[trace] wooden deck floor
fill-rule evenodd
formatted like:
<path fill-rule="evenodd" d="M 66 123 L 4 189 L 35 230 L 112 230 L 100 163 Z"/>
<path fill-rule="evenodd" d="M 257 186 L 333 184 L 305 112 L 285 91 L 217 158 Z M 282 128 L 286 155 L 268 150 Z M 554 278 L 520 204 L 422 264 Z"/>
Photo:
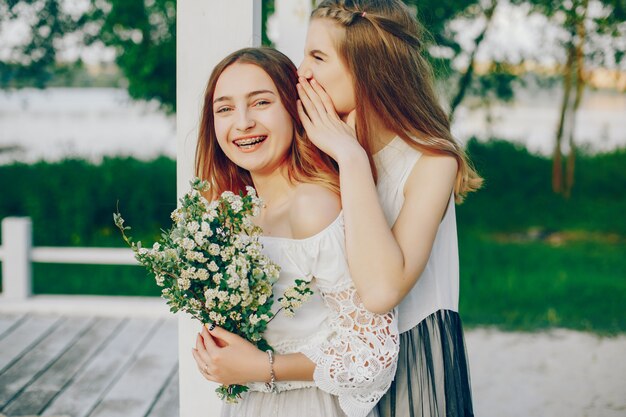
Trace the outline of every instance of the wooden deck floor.
<path fill-rule="evenodd" d="M 73 417 L 178 417 L 177 324 L 175 318 L 128 318 L 82 317 L 59 315 L 16 314 L 0 313 L 0 416 L 29 416 L 33 415 Z"/>

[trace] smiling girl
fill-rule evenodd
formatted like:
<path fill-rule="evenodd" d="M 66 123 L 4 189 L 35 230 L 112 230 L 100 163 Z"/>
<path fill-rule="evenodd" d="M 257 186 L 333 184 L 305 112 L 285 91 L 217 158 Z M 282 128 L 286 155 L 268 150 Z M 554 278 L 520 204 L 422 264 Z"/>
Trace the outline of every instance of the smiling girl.
<path fill-rule="evenodd" d="M 227 190 L 237 193 L 252 185 L 265 203 L 255 221 L 263 229 L 264 235 L 261 239 L 266 254 L 281 267 L 280 277 L 273 290 L 278 297 L 298 279 L 310 280 L 313 294 L 290 318 L 280 311 L 269 324 L 264 336 L 275 352 L 263 352 L 247 341 L 218 327 L 204 327 L 198 337 L 193 354 L 200 371 L 206 379 L 223 384 L 246 384 L 251 388 L 236 405 L 224 405 L 222 415 L 244 417 L 273 416 L 348 416 L 360 417 L 368 415 L 389 386 L 395 372 L 398 347 L 397 323 L 393 312 L 372 313 L 366 310 L 359 298 L 351 279 L 345 256 L 343 216 L 338 191 L 338 174 L 330 159 L 309 142 L 297 117 L 296 67 L 283 54 L 267 48 L 248 48 L 231 54 L 218 64 L 211 75 L 206 90 L 196 157 L 196 174 L 212 184 L 210 199 Z"/>

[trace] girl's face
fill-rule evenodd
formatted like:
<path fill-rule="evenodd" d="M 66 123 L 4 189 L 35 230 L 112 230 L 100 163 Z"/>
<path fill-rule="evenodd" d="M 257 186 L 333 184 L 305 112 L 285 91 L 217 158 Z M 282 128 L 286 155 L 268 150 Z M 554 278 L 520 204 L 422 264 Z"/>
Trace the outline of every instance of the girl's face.
<path fill-rule="evenodd" d="M 325 90 L 332 100 L 338 114 L 343 117 L 356 108 L 353 78 L 335 48 L 335 42 L 345 36 L 344 30 L 331 20 L 323 18 L 311 19 L 309 26 L 305 43 L 304 58 L 298 70 L 299 75 L 308 79 L 314 78 Z"/>
<path fill-rule="evenodd" d="M 218 79 L 213 97 L 214 127 L 219 146 L 227 157 L 235 164 L 251 173 L 268 174 L 278 168 L 284 160 L 293 140 L 293 121 L 283 105 L 276 87 L 269 75 L 261 68 L 252 64 L 235 63 L 225 69 Z"/>

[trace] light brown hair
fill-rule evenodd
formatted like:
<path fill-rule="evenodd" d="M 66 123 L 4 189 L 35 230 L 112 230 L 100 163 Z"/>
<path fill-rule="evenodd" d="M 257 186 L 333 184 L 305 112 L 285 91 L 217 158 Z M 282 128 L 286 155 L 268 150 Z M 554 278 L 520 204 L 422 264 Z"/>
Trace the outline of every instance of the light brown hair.
<path fill-rule="evenodd" d="M 291 181 L 320 184 L 339 194 L 339 182 L 338 171 L 332 159 L 323 153 L 307 139 L 298 116 L 296 101 L 298 97 L 296 86 L 298 81 L 296 67 L 283 53 L 270 48 L 244 48 L 229 55 L 217 64 L 208 81 L 205 93 L 195 158 L 195 172 L 198 177 L 209 182 L 211 186 L 210 197 L 215 197 L 224 191 L 245 192 L 245 186 L 253 186 L 250 173 L 230 161 L 219 146 L 214 127 L 213 101 L 216 86 L 219 78 L 226 68 L 236 63 L 256 65 L 267 73 L 275 84 L 281 102 L 291 117 L 294 128 L 293 133 L 293 140 L 286 156 L 287 173 Z"/>
<path fill-rule="evenodd" d="M 356 102 L 356 130 L 359 141 L 370 156 L 370 164 L 376 179 L 376 169 L 371 156 L 371 115 L 377 115 L 382 123 L 410 145 L 422 152 L 430 154 L 444 154 L 452 156 L 457 160 L 458 168 L 454 191 L 457 202 L 461 202 L 467 193 L 479 189 L 483 180 L 472 167 L 464 151 L 452 137 L 449 119 L 436 98 L 431 67 L 422 55 L 423 29 L 406 5 L 401 0 L 323 0 L 312 12 L 311 19 L 329 19 L 343 29 L 344 37 L 335 40 L 335 46 L 341 58 L 353 77 Z"/>

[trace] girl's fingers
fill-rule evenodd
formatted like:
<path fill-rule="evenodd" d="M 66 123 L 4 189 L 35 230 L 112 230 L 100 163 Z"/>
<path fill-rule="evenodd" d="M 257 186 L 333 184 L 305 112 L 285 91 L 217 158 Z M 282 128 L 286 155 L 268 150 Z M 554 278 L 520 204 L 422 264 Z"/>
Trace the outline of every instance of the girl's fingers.
<path fill-rule="evenodd" d="M 319 94 L 314 90 L 309 81 L 302 77 L 300 77 L 299 81 L 299 85 L 303 88 L 309 98 L 315 107 L 315 108 L 320 116 L 323 116 L 328 114 L 327 110 L 324 105 L 321 99 Z"/>
<path fill-rule="evenodd" d="M 214 325 L 204 325 L 216 345 L 221 348 L 228 346 L 231 343 L 238 341 L 240 337 L 222 328 Z"/>
<path fill-rule="evenodd" d="M 317 93 L 323 105 L 325 110 L 330 117 L 334 119 L 340 119 L 336 111 L 333 103 L 329 95 L 325 91 L 323 87 L 313 78 L 310 83 L 315 92 Z"/>
<path fill-rule="evenodd" d="M 210 356 L 211 355 L 213 351 L 214 353 L 219 348 L 215 342 L 212 337 L 208 332 L 206 328 L 203 325 L 203 329 L 200 335 L 202 342 L 204 348 Z"/>
<path fill-rule="evenodd" d="M 315 124 L 320 122 L 320 116 L 314 104 L 311 100 L 309 96 L 302 85 L 298 83 L 297 87 L 298 93 L 303 107 L 312 123 Z"/>
<path fill-rule="evenodd" d="M 207 362 L 204 361 L 200 355 L 199 352 L 194 349 L 192 349 L 192 354 L 196 362 L 198 370 L 202 375 L 204 378 L 210 381 L 214 382 L 218 382 L 213 375 L 211 375 L 208 371 L 208 369 Z"/>
<path fill-rule="evenodd" d="M 195 360 L 199 370 L 202 371 L 205 365 L 206 364 L 207 364 L 206 360 L 205 360 L 197 349 L 192 349 L 192 354 Z"/>
<path fill-rule="evenodd" d="M 302 124 L 304 128 L 307 132 L 310 132 L 313 127 L 313 126 L 310 120 L 303 107 L 301 100 L 297 100 L 297 110 Z"/>
<path fill-rule="evenodd" d="M 195 350 L 202 352 L 206 352 L 206 349 L 203 342 L 201 334 L 197 334 L 195 346 Z"/>

